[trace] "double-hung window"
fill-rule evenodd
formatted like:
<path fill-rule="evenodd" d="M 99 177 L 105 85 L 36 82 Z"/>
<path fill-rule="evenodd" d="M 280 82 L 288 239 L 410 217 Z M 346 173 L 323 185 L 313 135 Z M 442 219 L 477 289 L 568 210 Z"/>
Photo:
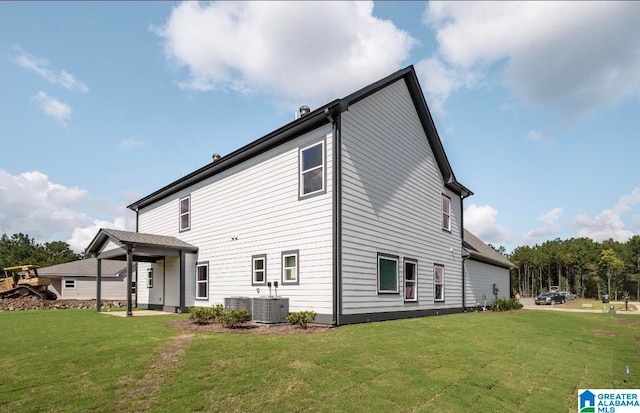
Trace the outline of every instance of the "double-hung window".
<path fill-rule="evenodd" d="M 434 267 L 434 301 L 444 301 L 444 266 L 435 264 Z"/>
<path fill-rule="evenodd" d="M 307 146 L 299 149 L 299 197 L 302 198 L 309 196 L 326 192 L 325 183 L 325 140 Z"/>
<path fill-rule="evenodd" d="M 153 288 L 153 267 L 149 267 L 148 271 L 147 272 L 147 287 L 149 288 Z"/>
<path fill-rule="evenodd" d="M 190 216 L 190 212 L 191 208 L 190 203 L 190 195 L 179 199 L 179 213 L 180 211 L 179 220 L 179 231 L 186 231 L 190 229 L 190 222 L 191 224 Z"/>
<path fill-rule="evenodd" d="M 286 251 L 282 253 L 282 284 L 299 284 L 299 274 L 298 249 L 293 251 Z"/>
<path fill-rule="evenodd" d="M 196 300 L 208 300 L 209 280 L 208 267 L 208 263 L 198 263 L 196 266 Z"/>
<path fill-rule="evenodd" d="M 252 257 L 252 285 L 266 285 L 266 255 L 256 255 Z"/>
<path fill-rule="evenodd" d="M 417 301 L 417 262 L 413 260 L 405 259 L 404 264 L 404 301 Z"/>
<path fill-rule="evenodd" d="M 451 199 L 447 196 L 443 194 L 442 197 L 442 229 L 451 232 Z"/>
<path fill-rule="evenodd" d="M 398 257 L 378 254 L 378 293 L 399 293 L 398 278 Z"/>

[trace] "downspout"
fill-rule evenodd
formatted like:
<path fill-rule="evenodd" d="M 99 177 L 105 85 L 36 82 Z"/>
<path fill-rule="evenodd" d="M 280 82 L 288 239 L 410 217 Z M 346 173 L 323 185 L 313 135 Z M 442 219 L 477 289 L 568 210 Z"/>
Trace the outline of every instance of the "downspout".
<path fill-rule="evenodd" d="M 463 192 L 460 199 L 461 203 L 461 219 L 461 251 L 468 252 L 466 256 L 462 255 L 462 311 L 466 313 L 466 290 L 465 286 L 466 282 L 466 273 L 465 268 L 466 268 L 465 264 L 466 260 L 470 255 L 470 253 L 464 249 L 464 198 L 470 195 Z"/>
<path fill-rule="evenodd" d="M 340 127 L 340 114 L 335 120 L 327 108 L 324 113 L 327 118 L 332 124 L 333 148 L 333 181 L 332 202 L 333 224 L 332 229 L 333 233 L 332 240 L 332 257 L 333 261 L 332 270 L 332 325 L 340 325 L 340 311 L 341 307 L 340 303 L 341 267 L 341 166 L 341 154 Z"/>

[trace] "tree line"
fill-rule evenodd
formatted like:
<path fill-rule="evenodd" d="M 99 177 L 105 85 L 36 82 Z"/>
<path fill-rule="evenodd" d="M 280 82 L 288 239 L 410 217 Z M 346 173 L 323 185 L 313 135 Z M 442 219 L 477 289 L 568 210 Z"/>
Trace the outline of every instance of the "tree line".
<path fill-rule="evenodd" d="M 604 294 L 608 294 L 615 300 L 626 297 L 640 299 L 640 235 L 635 235 L 625 242 L 619 242 L 611 239 L 601 242 L 596 242 L 589 238 L 573 238 L 566 240 L 556 239 L 532 246 L 519 246 L 509 254 L 505 254 L 503 247 L 495 249 L 509 259 L 516 266 L 511 272 L 511 282 L 513 293 L 519 292 L 525 296 L 535 296 L 542 292 L 548 291 L 550 286 L 559 286 L 560 290 L 572 291 L 582 298 L 599 298 Z"/>
<path fill-rule="evenodd" d="M 43 244 L 37 242 L 26 234 L 20 233 L 8 236 L 4 233 L 0 239 L 0 269 L 15 266 L 29 264 L 38 265 L 42 267 L 69 262 L 84 258 L 84 254 L 78 254 L 72 251 L 70 247 L 66 242 L 60 241 L 47 242 Z"/>

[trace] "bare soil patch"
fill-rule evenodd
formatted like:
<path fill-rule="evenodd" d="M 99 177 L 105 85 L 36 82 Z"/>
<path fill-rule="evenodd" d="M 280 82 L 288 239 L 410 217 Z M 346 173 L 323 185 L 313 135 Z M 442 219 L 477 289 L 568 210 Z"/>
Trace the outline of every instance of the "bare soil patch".
<path fill-rule="evenodd" d="M 220 324 L 213 323 L 207 324 L 198 324 L 188 319 L 169 320 L 165 325 L 168 327 L 188 331 L 219 332 L 242 334 L 282 335 L 299 334 L 328 333 L 336 329 L 335 327 L 329 325 L 319 324 L 309 324 L 306 330 L 299 327 L 288 324 L 268 325 L 251 323 L 233 328 L 227 328 Z"/>
<path fill-rule="evenodd" d="M 83 300 L 67 299 L 47 300 L 32 296 L 26 296 L 24 297 L 16 298 L 0 299 L 0 311 L 38 310 L 63 309 L 83 309 L 96 308 L 96 300 Z M 126 307 L 126 301 L 108 300 L 102 300 L 101 306 L 105 309 L 116 308 L 122 308 Z"/>

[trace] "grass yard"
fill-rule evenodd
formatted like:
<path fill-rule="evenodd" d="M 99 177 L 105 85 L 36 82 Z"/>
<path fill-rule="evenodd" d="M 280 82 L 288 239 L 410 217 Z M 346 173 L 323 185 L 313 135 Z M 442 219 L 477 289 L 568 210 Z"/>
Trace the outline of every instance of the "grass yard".
<path fill-rule="evenodd" d="M 328 333 L 292 335 L 267 335 L 191 332 L 165 328 L 165 322 L 185 315 L 123 318 L 101 315 L 89 310 L 0 312 L 3 351 L 0 357 L 0 412 L 187 412 L 191 411 L 224 412 L 531 412 L 576 412 L 578 388 L 640 388 L 640 316 L 541 311 L 522 311 L 507 313 L 474 313 L 345 326 Z"/>
<path fill-rule="evenodd" d="M 601 300 L 591 299 L 578 299 L 567 301 L 563 306 L 567 308 L 574 309 L 602 310 L 603 306 L 608 309 L 610 305 L 614 305 L 616 311 L 625 311 L 625 307 L 624 303 L 619 302 L 611 303 L 602 303 Z M 633 311 L 637 310 L 637 306 L 633 303 L 631 301 L 628 305 L 629 310 Z M 591 305 L 591 307 L 585 307 L 585 305 Z"/>

